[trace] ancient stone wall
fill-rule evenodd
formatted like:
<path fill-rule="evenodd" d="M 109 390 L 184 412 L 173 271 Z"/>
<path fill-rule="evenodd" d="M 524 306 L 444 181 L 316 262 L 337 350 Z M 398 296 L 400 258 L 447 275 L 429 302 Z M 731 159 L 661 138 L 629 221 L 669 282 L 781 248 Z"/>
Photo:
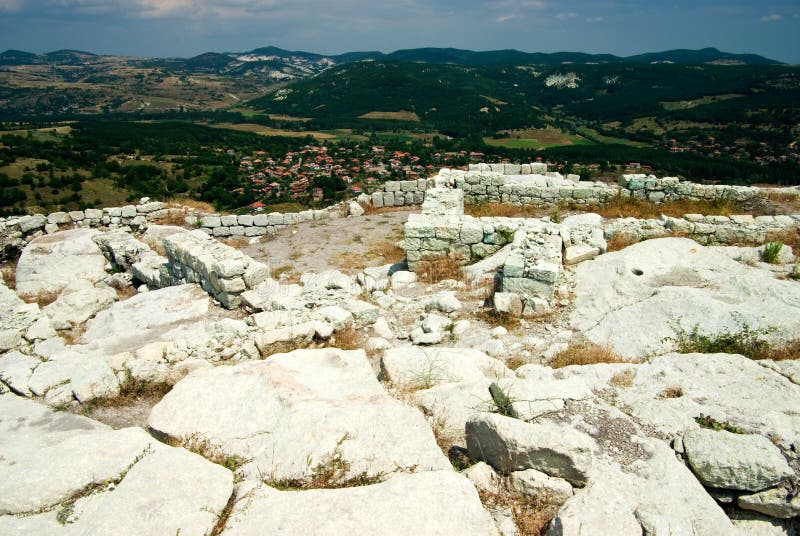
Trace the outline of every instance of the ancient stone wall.
<path fill-rule="evenodd" d="M 421 205 L 424 199 L 426 190 L 433 186 L 433 182 L 427 179 L 417 179 L 419 180 L 390 181 L 383 184 L 380 190 L 373 192 L 370 197 L 370 202 L 374 208 L 401 206 Z"/>
<path fill-rule="evenodd" d="M 296 213 L 278 213 L 238 215 L 205 214 L 186 207 L 168 205 L 145 199 L 137 205 L 66 212 L 57 212 L 46 215 L 39 214 L 0 218 L 0 260 L 11 258 L 28 242 L 36 237 L 71 228 L 101 228 L 140 231 L 151 225 L 177 220 L 179 224 L 189 227 L 195 227 L 208 234 L 217 237 L 254 237 L 273 233 L 290 225 L 307 221 L 338 218 L 345 215 L 344 205 L 339 204 L 319 210 L 308 210 Z"/>

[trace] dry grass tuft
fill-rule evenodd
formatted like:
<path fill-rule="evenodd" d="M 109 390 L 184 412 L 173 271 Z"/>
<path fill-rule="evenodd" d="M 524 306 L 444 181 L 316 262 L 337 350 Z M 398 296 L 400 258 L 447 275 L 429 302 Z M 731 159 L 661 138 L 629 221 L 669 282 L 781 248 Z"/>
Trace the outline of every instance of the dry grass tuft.
<path fill-rule="evenodd" d="M 794 360 L 800 359 L 800 339 L 798 339 L 773 347 L 772 346 L 764 348 L 762 353 L 755 359 L 766 359 L 775 361 Z"/>
<path fill-rule="evenodd" d="M 493 309 L 483 309 L 475 313 L 475 318 L 479 319 L 493 327 L 503 327 L 509 331 L 512 331 L 520 326 L 520 319 L 512 314 L 506 313 L 498 312 Z"/>
<path fill-rule="evenodd" d="M 186 209 L 170 208 L 167 214 L 156 220 L 156 223 L 160 225 L 185 226 L 186 224 L 185 219 L 187 215 Z"/>
<path fill-rule="evenodd" d="M 615 387 L 631 387 L 633 383 L 633 379 L 635 376 L 635 372 L 631 369 L 627 369 L 629 370 L 622 371 L 612 376 L 610 380 L 610 384 Z"/>
<path fill-rule="evenodd" d="M 419 205 L 413 206 L 398 206 L 384 207 L 376 208 L 370 204 L 366 206 L 362 205 L 366 216 L 389 213 L 400 212 L 411 212 L 419 209 Z"/>
<path fill-rule="evenodd" d="M 210 214 L 214 214 L 219 213 L 213 205 L 187 197 L 183 197 L 175 199 L 175 203 L 170 203 L 169 207 L 171 208 L 188 209 L 192 211 Z"/>
<path fill-rule="evenodd" d="M 618 218 L 633 217 L 639 219 L 656 219 L 663 215 L 680 218 L 685 214 L 723 215 L 727 216 L 748 213 L 742 203 L 726 199 L 717 199 L 710 201 L 705 200 L 697 201 L 684 199 L 659 203 L 628 197 L 617 196 L 604 203 L 588 207 L 587 211 L 598 213 L 605 218 Z"/>
<path fill-rule="evenodd" d="M 631 245 L 638 243 L 638 240 L 628 233 L 621 232 L 616 234 L 607 240 L 607 252 L 621 251 Z"/>
<path fill-rule="evenodd" d="M 402 248 L 398 247 L 396 241 L 388 240 L 382 240 L 372 245 L 368 253 L 373 256 L 381 258 L 385 264 L 396 264 L 402 262 L 405 258 L 405 252 Z"/>
<path fill-rule="evenodd" d="M 465 205 L 465 214 L 475 217 L 498 217 L 521 218 L 539 218 L 552 215 L 553 211 L 553 207 L 545 206 L 524 205 L 519 206 L 503 203 L 480 203 L 478 204 L 469 204 Z"/>
<path fill-rule="evenodd" d="M 512 370 L 516 370 L 521 367 L 529 363 L 523 357 L 514 355 L 510 357 L 505 360 L 505 363 L 508 368 Z"/>
<path fill-rule="evenodd" d="M 684 394 L 682 387 L 678 386 L 672 386 L 663 390 L 658 396 L 659 399 L 666 399 L 679 398 L 683 396 Z"/>
<path fill-rule="evenodd" d="M 224 244 L 235 249 L 241 249 L 249 245 L 249 238 L 244 237 L 240 237 L 231 237 L 219 240 Z"/>
<path fill-rule="evenodd" d="M 545 534 L 551 522 L 561 505 L 554 501 L 549 497 L 543 494 L 535 497 L 526 496 L 508 491 L 496 492 L 490 492 L 486 490 L 480 490 L 479 495 L 484 506 L 490 509 L 510 510 L 520 536 L 541 536 Z"/>
<path fill-rule="evenodd" d="M 462 281 L 464 278 L 463 267 L 463 263 L 453 256 L 449 255 L 442 256 L 428 257 L 421 259 L 416 270 L 419 281 L 424 283 L 431 284 L 437 283 L 443 280 L 453 280 Z"/>
<path fill-rule="evenodd" d="M 366 334 L 352 326 L 335 332 L 331 338 L 327 341 L 327 346 L 337 348 L 343 350 L 352 350 L 363 349 L 366 342 Z"/>
<path fill-rule="evenodd" d="M 60 294 L 60 292 L 56 291 L 49 292 L 40 292 L 36 294 L 28 295 L 24 296 L 23 300 L 28 303 L 37 303 L 40 307 L 44 307 L 56 301 Z"/>
<path fill-rule="evenodd" d="M 789 192 L 772 191 L 768 195 L 768 199 L 771 204 L 774 205 L 778 212 L 786 214 L 795 213 L 800 211 L 800 195 Z"/>
<path fill-rule="evenodd" d="M 7 288 L 12 289 L 12 290 L 16 288 L 16 264 L 11 263 L 0 268 L 0 274 Z"/>
<path fill-rule="evenodd" d="M 630 363 L 629 361 L 625 361 L 608 346 L 601 346 L 593 343 L 586 342 L 573 345 L 553 356 L 549 364 L 553 368 L 561 368 L 573 365 L 589 365 L 603 363 Z"/>
<path fill-rule="evenodd" d="M 800 253 L 800 228 L 796 228 L 792 229 L 789 228 L 777 231 L 769 231 L 766 236 L 766 242 L 778 242 L 784 245 L 791 247 L 795 254 Z"/>

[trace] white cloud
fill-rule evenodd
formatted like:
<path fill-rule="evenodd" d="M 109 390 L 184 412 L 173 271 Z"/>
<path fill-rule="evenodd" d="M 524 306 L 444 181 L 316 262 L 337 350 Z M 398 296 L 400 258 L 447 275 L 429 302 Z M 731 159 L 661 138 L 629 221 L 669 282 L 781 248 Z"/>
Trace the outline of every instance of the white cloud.
<path fill-rule="evenodd" d="M 22 5 L 20 1 L 16 0 L 0 0 L 0 13 L 12 13 L 16 12 L 21 11 Z"/>
<path fill-rule="evenodd" d="M 595 16 L 593 17 L 588 17 L 586 18 L 586 22 L 591 23 L 597 23 L 602 22 L 606 19 L 602 16 Z"/>
<path fill-rule="evenodd" d="M 558 13 L 555 17 L 559 20 L 568 20 L 573 19 L 577 17 L 577 14 L 573 12 L 568 12 L 566 13 Z"/>
<path fill-rule="evenodd" d="M 518 17 L 517 16 L 512 14 L 507 14 L 509 15 L 501 15 L 496 18 L 496 22 L 500 23 L 504 23 L 514 19 Z"/>
<path fill-rule="evenodd" d="M 780 14 L 770 14 L 768 15 L 762 16 L 760 20 L 764 22 L 774 22 L 781 21 L 784 17 Z"/>

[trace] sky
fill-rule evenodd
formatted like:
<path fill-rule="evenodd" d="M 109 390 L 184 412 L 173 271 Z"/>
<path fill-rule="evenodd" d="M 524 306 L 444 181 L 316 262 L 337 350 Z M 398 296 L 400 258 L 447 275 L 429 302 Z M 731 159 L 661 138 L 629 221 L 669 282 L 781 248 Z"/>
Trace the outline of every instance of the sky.
<path fill-rule="evenodd" d="M 0 50 L 17 49 L 38 53 L 68 48 L 103 54 L 161 57 L 189 57 L 205 52 L 242 52 L 269 45 L 289 49 L 331 54 L 360 50 L 392 51 L 397 49 L 427 47 L 452 47 L 476 50 L 517 49 L 529 52 L 576 51 L 628 55 L 669 49 L 714 47 L 731 52 L 760 54 L 783 62 L 800 64 L 800 0 L 560 0 L 464 0 L 459 2 L 438 0 L 334 0 L 0 0 Z"/>

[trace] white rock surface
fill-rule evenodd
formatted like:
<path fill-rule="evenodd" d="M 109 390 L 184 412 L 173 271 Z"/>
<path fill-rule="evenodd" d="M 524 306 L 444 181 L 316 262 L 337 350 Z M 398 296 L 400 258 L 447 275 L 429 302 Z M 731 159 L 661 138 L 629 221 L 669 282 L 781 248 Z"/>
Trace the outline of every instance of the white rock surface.
<path fill-rule="evenodd" d="M 736 434 L 722 430 L 697 429 L 687 432 L 683 438 L 683 444 L 689 465 L 701 481 L 708 487 L 739 490 L 759 491 L 775 485 L 795 474 L 779 450 L 766 437 L 750 434 Z"/>
<path fill-rule="evenodd" d="M 404 389 L 425 389 L 445 383 L 455 383 L 514 378 L 514 373 L 503 363 L 477 350 L 466 348 L 424 348 L 417 346 L 394 348 L 386 351 L 381 360 L 382 376 L 396 387 Z"/>
<path fill-rule="evenodd" d="M 102 310 L 107 308 L 117 300 L 117 293 L 108 286 L 97 286 L 86 280 L 77 280 L 68 284 L 54 302 L 44 307 L 43 312 L 50 318 L 54 328 L 60 330 L 69 329 L 84 323 Z"/>
<path fill-rule="evenodd" d="M 579 265 L 577 269 L 575 309 L 571 317 L 572 326 L 584 332 L 592 342 L 611 345 L 619 354 L 629 357 L 639 357 L 670 352 L 670 344 L 664 340 L 676 335 L 676 324 L 689 333 L 697 326 L 701 335 L 740 332 L 744 324 L 753 330 L 774 329 L 767 337 L 771 340 L 788 340 L 800 337 L 800 286 L 793 282 L 777 280 L 771 272 L 745 266 L 715 251 L 684 238 L 667 238 L 644 241 L 617 252 L 600 256 L 594 262 Z"/>
<path fill-rule="evenodd" d="M 191 339 L 205 333 L 208 324 L 219 316 L 211 310 L 209 296 L 198 285 L 182 285 L 157 290 L 137 295 L 125 301 L 116 303 L 111 307 L 101 312 L 87 323 L 87 329 L 82 339 L 88 343 L 91 348 L 113 353 L 135 350 L 149 342 L 174 340 L 180 338 Z"/>
<path fill-rule="evenodd" d="M 3 394 L 0 399 L 0 472 L 0 534 L 112 534 L 133 535 L 190 534 L 199 536 L 210 533 L 233 491 L 233 476 L 231 472 L 181 448 L 168 447 L 158 442 L 140 428 L 113 429 L 87 418 L 67 413 L 55 413 L 34 402 Z M 67 525 L 59 523 L 56 518 L 63 506 L 75 502 Z M 100 488 L 93 492 L 90 487 Z"/>
<path fill-rule="evenodd" d="M 34 296 L 51 293 L 58 293 L 71 282 L 81 279 L 96 282 L 106 275 L 105 270 L 106 260 L 99 248 L 92 238 L 100 233 L 96 230 L 79 228 L 40 237 L 33 240 L 24 249 L 17 265 L 16 280 L 16 291 L 21 296 Z"/>
<path fill-rule="evenodd" d="M 367 486 L 331 490 L 279 491 L 264 485 L 252 485 L 247 499 L 236 505 L 224 533 L 234 536 L 269 534 L 335 535 L 353 534 L 382 536 L 390 534 L 400 536 L 443 535 L 485 535 L 494 534 L 493 522 L 481 504 L 475 489 L 467 479 L 451 470 L 412 474 L 400 474 L 383 483 Z"/>
<path fill-rule="evenodd" d="M 432 432 L 419 412 L 391 398 L 376 379 L 364 351 L 318 350 L 300 350 L 286 354 L 275 354 L 265 361 L 196 371 L 185 378 L 153 409 L 148 422 L 150 428 L 169 437 L 188 437 L 196 433 L 231 454 L 236 454 L 250 460 L 242 470 L 254 477 L 261 474 L 273 479 L 301 479 L 309 477 L 316 468 L 339 456 L 348 463 L 347 477 L 387 475 L 397 471 L 420 471 L 446 468 L 450 465 L 436 445 Z"/>

